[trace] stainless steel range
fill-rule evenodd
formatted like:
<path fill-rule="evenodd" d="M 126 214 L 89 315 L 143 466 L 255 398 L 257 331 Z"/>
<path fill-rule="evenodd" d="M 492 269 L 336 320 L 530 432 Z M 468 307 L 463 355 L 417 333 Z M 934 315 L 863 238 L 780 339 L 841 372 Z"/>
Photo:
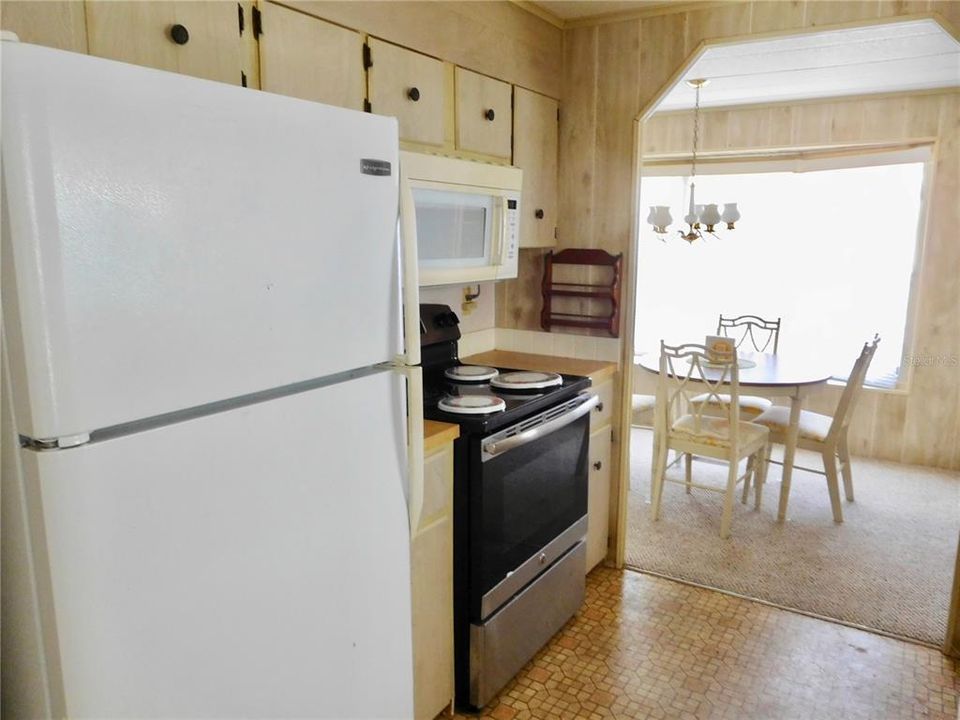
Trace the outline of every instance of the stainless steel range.
<path fill-rule="evenodd" d="M 482 708 L 581 606 L 584 597 L 585 545 L 587 522 L 589 414 L 599 399 L 589 391 L 590 378 L 465 365 L 458 360 L 459 320 L 447 305 L 421 305 L 421 339 L 424 376 L 424 417 L 460 425 L 460 436 L 455 445 L 454 498 L 454 566 L 456 694 L 461 707 Z"/>

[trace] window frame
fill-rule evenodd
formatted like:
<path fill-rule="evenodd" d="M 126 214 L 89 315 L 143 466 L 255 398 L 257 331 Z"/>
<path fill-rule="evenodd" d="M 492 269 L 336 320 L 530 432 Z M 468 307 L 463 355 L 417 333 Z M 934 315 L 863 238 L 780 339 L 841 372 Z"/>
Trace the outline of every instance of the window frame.
<path fill-rule="evenodd" d="M 929 213 L 938 153 L 937 140 L 884 146 L 862 147 L 850 146 L 798 151 L 743 153 L 697 153 L 697 175 L 756 174 L 766 172 L 809 172 L 910 163 L 923 163 L 918 219 L 906 309 L 901 361 L 896 384 L 890 387 L 864 384 L 863 390 L 892 395 L 909 395 L 912 387 L 915 365 L 906 361 L 916 355 L 916 327 L 918 322 L 920 282 L 929 223 Z M 643 178 L 689 176 L 691 158 L 674 156 L 649 156 L 644 158 L 640 171 L 641 193 Z M 839 387 L 846 387 L 847 379 L 831 378 L 827 384 Z"/>

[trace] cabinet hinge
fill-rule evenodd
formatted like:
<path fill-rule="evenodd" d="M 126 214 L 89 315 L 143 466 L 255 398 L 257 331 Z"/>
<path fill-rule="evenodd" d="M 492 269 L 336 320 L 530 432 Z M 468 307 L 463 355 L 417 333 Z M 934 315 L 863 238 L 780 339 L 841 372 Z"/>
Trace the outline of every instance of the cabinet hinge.
<path fill-rule="evenodd" d="M 557 112 L 557 121 L 559 124 L 560 120 L 560 110 L 558 107 Z"/>
<path fill-rule="evenodd" d="M 373 66 L 371 49 L 369 43 L 364 43 L 363 48 L 363 66 L 365 70 L 370 68 Z"/>
<path fill-rule="evenodd" d="M 252 25 L 252 31 L 255 38 L 259 38 L 263 32 L 262 27 L 261 11 L 255 6 L 253 6 L 251 15 Z"/>
<path fill-rule="evenodd" d="M 248 82 L 247 77 L 245 72 L 241 71 L 241 86 L 245 88 L 248 87 Z"/>
<path fill-rule="evenodd" d="M 242 37 L 244 30 L 245 26 L 244 15 L 244 10 L 242 5 L 239 3 L 237 4 L 238 14 L 238 23 L 239 33 Z"/>
<path fill-rule="evenodd" d="M 371 113 L 372 113 L 372 107 L 371 103 L 368 99 L 364 99 L 363 108 L 364 112 Z"/>

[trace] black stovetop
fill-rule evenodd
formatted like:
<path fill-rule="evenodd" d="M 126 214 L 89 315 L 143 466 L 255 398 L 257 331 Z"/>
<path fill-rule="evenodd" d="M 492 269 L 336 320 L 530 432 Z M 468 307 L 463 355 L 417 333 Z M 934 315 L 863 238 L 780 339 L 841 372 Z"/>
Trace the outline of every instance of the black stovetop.
<path fill-rule="evenodd" d="M 571 398 L 591 386 L 590 378 L 571 375 L 561 375 L 563 384 L 535 391 L 511 391 L 492 387 L 489 382 L 457 383 L 445 378 L 443 373 L 448 367 L 464 364 L 454 361 L 445 365 L 424 368 L 424 418 L 460 425 L 462 434 L 488 434 L 510 425 L 528 416 Z M 506 405 L 505 410 L 479 415 L 468 415 L 448 412 L 440 409 L 437 404 L 445 396 L 461 396 L 476 395 L 502 398 Z M 497 368 L 501 374 L 515 371 L 507 368 Z"/>
<path fill-rule="evenodd" d="M 424 418 L 460 425 L 461 435 L 486 435 L 567 400 L 590 387 L 592 381 L 586 377 L 561 374 L 562 384 L 535 391 L 511 391 L 492 387 L 489 382 L 463 383 L 453 382 L 444 376 L 444 371 L 450 367 L 464 365 L 458 360 L 459 319 L 449 306 L 437 304 L 420 304 L 421 341 L 424 393 Z M 459 414 L 441 410 L 437 405 L 444 396 L 460 396 L 465 395 L 482 395 L 502 398 L 507 406 L 504 410 L 485 414 Z M 517 370 L 497 368 L 501 374 Z"/>

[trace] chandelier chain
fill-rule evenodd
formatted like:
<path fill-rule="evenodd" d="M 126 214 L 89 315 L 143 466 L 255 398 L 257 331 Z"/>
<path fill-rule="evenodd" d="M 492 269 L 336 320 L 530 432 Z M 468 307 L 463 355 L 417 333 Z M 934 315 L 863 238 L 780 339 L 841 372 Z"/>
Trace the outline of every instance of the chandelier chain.
<path fill-rule="evenodd" d="M 693 141 L 692 163 L 691 174 L 691 180 L 695 177 L 696 173 L 697 155 L 700 127 L 700 93 L 701 85 L 698 83 L 695 89 L 695 109 L 694 118 Z"/>

